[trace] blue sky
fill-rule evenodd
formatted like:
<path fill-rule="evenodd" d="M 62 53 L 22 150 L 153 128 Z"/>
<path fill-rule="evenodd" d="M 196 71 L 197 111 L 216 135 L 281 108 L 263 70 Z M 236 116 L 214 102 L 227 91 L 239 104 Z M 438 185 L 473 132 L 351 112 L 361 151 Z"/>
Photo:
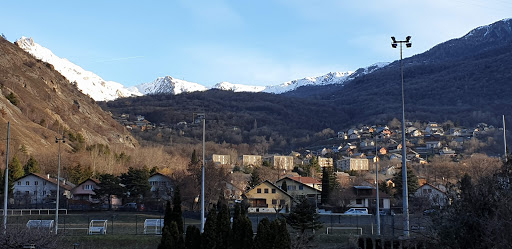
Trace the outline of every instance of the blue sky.
<path fill-rule="evenodd" d="M 462 36 L 474 28 L 512 17 L 512 2 L 505 0 L 432 0 L 417 1 L 397 0 L 340 1 L 328 0 L 321 1 L 301 0 L 250 1 L 236 0 L 230 1 L 214 0 L 196 1 L 192 0 L 146 1 L 114 0 L 104 1 L 34 1 L 1 1 L 0 30 L 11 42 L 23 36 L 32 37 L 34 41 L 51 50 L 58 56 L 65 58 L 107 80 L 115 81 L 129 86 L 152 81 L 161 76 L 170 76 L 210 86 L 222 81 L 251 85 L 273 85 L 308 76 L 317 76 L 336 71 L 351 71 L 379 62 L 390 62 L 399 58 L 399 51 L 390 47 L 390 36 L 403 37 L 412 36 L 413 47 L 404 51 L 405 58 L 423 52 L 439 43 Z"/>

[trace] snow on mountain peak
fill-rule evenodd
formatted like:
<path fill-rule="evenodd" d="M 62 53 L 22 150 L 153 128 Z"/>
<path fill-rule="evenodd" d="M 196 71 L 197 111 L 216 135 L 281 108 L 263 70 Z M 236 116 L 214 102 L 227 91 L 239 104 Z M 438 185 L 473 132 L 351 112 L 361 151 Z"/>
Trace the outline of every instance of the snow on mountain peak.
<path fill-rule="evenodd" d="M 238 84 L 234 84 L 229 82 L 219 82 L 221 83 L 217 83 L 213 88 L 223 90 L 238 92 L 260 92 L 264 90 L 265 88 L 265 86 L 254 86 Z"/>
<path fill-rule="evenodd" d="M 141 84 L 142 85 L 135 86 L 141 93 L 145 94 L 177 94 L 189 92 L 200 91 L 205 91 L 209 89 L 197 83 L 187 81 L 174 78 L 170 76 L 166 76 L 164 77 L 158 77 L 155 81 Z"/>
<path fill-rule="evenodd" d="M 69 80 L 69 82 L 76 82 L 77 86 L 83 93 L 88 95 L 96 101 L 104 101 L 113 100 L 121 97 L 138 96 L 143 95 L 137 90 L 132 88 L 128 89 L 121 84 L 113 81 L 106 81 L 92 72 L 87 71 L 64 58 L 60 58 L 48 49 L 34 42 L 33 39 L 22 36 L 15 44 L 38 59 L 53 65 L 56 70 Z"/>

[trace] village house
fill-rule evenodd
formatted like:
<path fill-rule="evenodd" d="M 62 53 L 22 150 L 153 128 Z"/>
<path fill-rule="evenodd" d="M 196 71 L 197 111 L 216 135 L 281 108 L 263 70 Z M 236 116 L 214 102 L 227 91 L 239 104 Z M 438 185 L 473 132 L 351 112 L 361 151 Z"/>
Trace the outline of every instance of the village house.
<path fill-rule="evenodd" d="M 440 188 L 436 187 L 430 183 L 426 183 L 419 188 L 417 190 L 414 194 L 416 197 L 421 198 L 425 198 L 425 200 L 429 203 L 431 207 L 443 207 L 447 205 L 448 203 L 448 197 L 445 192 L 445 191 Z"/>
<path fill-rule="evenodd" d="M 348 207 L 354 208 L 357 207 L 365 207 L 371 210 L 376 210 L 376 193 L 377 193 L 375 188 L 371 186 L 354 186 L 352 189 L 352 196 L 349 203 Z M 379 209 L 390 209 L 390 196 L 382 191 L 379 191 Z"/>
<path fill-rule="evenodd" d="M 244 198 L 248 200 L 249 205 L 248 212 L 253 213 L 288 213 L 290 210 L 293 198 L 292 196 L 278 187 L 269 181 L 267 180 L 249 190 L 244 194 Z"/>
<path fill-rule="evenodd" d="M 57 192 L 57 180 L 49 176 L 36 173 L 30 173 L 16 180 L 15 179 L 13 192 L 14 196 L 15 205 L 34 205 L 36 206 L 56 200 Z M 60 180 L 59 183 L 60 198 L 71 199 L 71 189 L 76 186 L 64 180 Z"/>
<path fill-rule="evenodd" d="M 332 158 L 318 157 L 318 160 L 319 166 L 323 168 L 324 167 L 331 167 L 335 164 L 333 164 L 333 160 Z"/>
<path fill-rule="evenodd" d="M 321 186 L 321 183 L 315 179 L 310 177 L 284 177 L 276 182 L 276 186 L 280 187 L 283 186 L 283 182 L 286 182 L 287 189 L 282 189 L 295 199 L 298 197 L 305 197 L 312 203 L 316 204 L 320 203 L 321 194 L 320 190 L 311 186 L 311 185 L 316 186 Z"/>
<path fill-rule="evenodd" d="M 167 176 L 160 173 L 155 173 L 149 177 L 149 182 L 151 187 L 150 191 L 151 191 L 153 197 L 157 198 L 161 198 L 165 200 L 169 200 L 172 196 L 174 191 L 174 184 L 171 178 Z"/>

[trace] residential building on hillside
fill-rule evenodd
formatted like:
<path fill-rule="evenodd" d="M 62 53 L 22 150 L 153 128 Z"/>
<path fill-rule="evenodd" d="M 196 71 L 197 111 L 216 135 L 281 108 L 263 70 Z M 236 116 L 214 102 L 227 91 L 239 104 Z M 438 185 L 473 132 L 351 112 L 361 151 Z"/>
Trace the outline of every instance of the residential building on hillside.
<path fill-rule="evenodd" d="M 261 165 L 262 163 L 262 156 L 258 155 L 243 155 L 242 158 L 242 165 L 245 166 L 254 166 Z"/>
<path fill-rule="evenodd" d="M 282 189 L 295 198 L 300 197 L 306 197 L 312 204 L 317 205 L 321 200 L 321 192 L 319 189 L 311 187 L 310 185 L 300 181 L 296 179 L 303 180 L 299 177 L 285 177 L 280 179 L 276 182 L 276 186 L 281 187 L 285 181 L 287 189 Z M 305 182 L 311 182 L 313 179 L 315 183 L 312 185 L 318 185 L 317 180 L 309 177 L 307 177 L 311 179 L 305 179 Z M 306 177 L 302 177 L 302 178 L 306 178 Z"/>
<path fill-rule="evenodd" d="M 14 181 L 14 191 L 13 189 L 15 205 L 36 206 L 56 200 L 57 192 L 57 180 L 52 178 L 48 175 L 44 175 L 36 173 L 31 173 Z M 67 199 L 71 198 L 71 189 L 76 186 L 64 180 L 59 182 L 60 188 L 59 187 L 60 192 L 58 196 Z"/>
<path fill-rule="evenodd" d="M 93 203 L 98 202 L 97 197 L 96 199 L 96 194 L 93 190 L 98 189 L 98 185 L 100 184 L 99 180 L 93 178 L 89 178 L 84 181 L 80 183 L 75 187 L 71 189 L 72 199 L 75 200 L 88 201 L 86 202 Z"/>
<path fill-rule="evenodd" d="M 271 158 L 271 164 L 272 164 L 274 168 L 282 170 L 293 170 L 294 166 L 294 157 L 292 156 L 278 156 L 276 155 Z"/>
<path fill-rule="evenodd" d="M 354 186 L 352 189 L 352 196 L 349 201 L 348 207 L 366 207 L 371 211 L 372 209 L 375 214 L 376 204 L 376 189 L 371 186 Z M 390 209 L 390 196 L 383 192 L 379 191 L 379 209 Z"/>
<path fill-rule="evenodd" d="M 316 189 L 320 191 L 322 190 L 322 182 L 312 177 L 293 176 L 288 177 L 293 180 L 309 186 Z"/>
<path fill-rule="evenodd" d="M 212 161 L 215 163 L 223 165 L 227 165 L 231 163 L 230 156 L 231 155 L 225 155 L 213 154 L 212 157 Z"/>
<path fill-rule="evenodd" d="M 364 158 L 359 158 L 345 157 L 341 160 L 337 160 L 337 166 L 339 170 L 344 171 L 352 171 L 352 170 L 356 171 L 365 170 L 369 170 L 369 164 L 368 159 Z"/>
<path fill-rule="evenodd" d="M 167 176 L 160 173 L 155 173 L 149 177 L 149 184 L 150 182 L 152 196 L 156 198 L 161 198 L 164 200 L 170 200 L 173 194 L 174 190 L 174 184 L 171 178 Z"/>
<path fill-rule="evenodd" d="M 249 190 L 244 194 L 244 198 L 248 200 L 249 205 L 248 212 L 255 213 L 288 213 L 291 207 L 293 197 L 269 181 L 267 180 Z"/>
<path fill-rule="evenodd" d="M 416 197 L 423 198 L 426 200 L 431 207 L 443 207 L 447 205 L 448 203 L 448 197 L 446 193 L 440 188 L 436 187 L 431 184 L 427 183 L 418 188 L 417 190 L 414 194 Z"/>
<path fill-rule="evenodd" d="M 319 166 L 323 168 L 324 167 L 331 167 L 335 164 L 333 164 L 333 160 L 332 158 L 318 157 L 318 160 Z"/>

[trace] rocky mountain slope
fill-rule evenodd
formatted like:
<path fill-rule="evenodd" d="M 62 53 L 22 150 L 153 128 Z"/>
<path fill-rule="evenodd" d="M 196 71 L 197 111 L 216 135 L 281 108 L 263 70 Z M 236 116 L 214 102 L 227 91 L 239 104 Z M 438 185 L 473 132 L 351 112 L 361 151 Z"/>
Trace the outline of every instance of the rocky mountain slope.
<path fill-rule="evenodd" d="M 120 146 L 126 148 L 132 148 L 138 143 L 122 126 L 113 120 L 109 114 L 96 105 L 95 101 L 81 92 L 76 85 L 70 83 L 65 77 L 55 70 L 53 65 L 37 59 L 17 46 L 0 37 L 0 129 L 5 132 L 6 123 L 9 121 L 11 125 L 11 148 L 15 151 L 21 147 L 29 154 L 43 152 L 50 150 L 56 150 L 55 137 L 59 137 L 63 134 L 69 138 L 66 147 L 74 145 L 72 139 L 83 138 L 83 144 L 100 144 Z M 1 148 L 2 154 L 5 152 L 5 148 Z M 1 135 L 3 140 L 7 135 Z"/>
<path fill-rule="evenodd" d="M 78 88 L 85 94 L 98 101 L 112 100 L 117 98 L 142 95 L 137 89 L 124 87 L 122 84 L 112 81 L 106 81 L 92 72 L 84 70 L 84 69 L 66 59 L 58 57 L 50 50 L 34 42 L 32 38 L 23 37 L 15 42 L 15 44 L 35 57 L 45 62 L 52 64 L 54 68 L 64 76 L 71 82 L 76 84 Z"/>

